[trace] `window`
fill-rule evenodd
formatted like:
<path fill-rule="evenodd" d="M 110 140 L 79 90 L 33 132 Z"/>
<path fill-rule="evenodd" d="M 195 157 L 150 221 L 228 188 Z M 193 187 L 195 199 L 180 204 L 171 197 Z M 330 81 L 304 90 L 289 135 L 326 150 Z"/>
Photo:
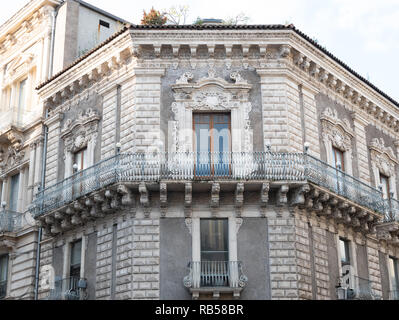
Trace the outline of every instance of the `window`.
<path fill-rule="evenodd" d="M 390 197 L 389 177 L 386 176 L 381 173 L 380 174 L 380 183 L 382 187 L 382 191 L 384 199 L 389 199 Z"/>
<path fill-rule="evenodd" d="M 77 176 L 79 177 L 74 177 L 78 180 L 73 184 L 73 192 L 74 194 L 78 194 L 83 191 L 84 185 L 78 178 L 82 176 L 83 176 L 83 174 L 82 170 L 86 169 L 88 167 L 87 164 L 88 157 L 87 156 L 87 148 L 86 148 L 79 151 L 74 154 L 74 165 L 77 165 L 77 171 L 81 173 Z M 74 175 L 76 172 L 75 170 Z"/>
<path fill-rule="evenodd" d="M 7 292 L 7 288 L 8 262 L 8 255 L 3 255 L 1 256 L 0 257 L 0 299 L 2 299 L 6 296 Z"/>
<path fill-rule="evenodd" d="M 208 114 L 204 113 L 193 114 L 194 138 L 194 149 L 196 152 L 196 163 L 195 172 L 197 176 L 225 175 L 229 173 L 230 167 L 230 153 L 231 147 L 230 124 L 230 114 L 219 113 Z"/>
<path fill-rule="evenodd" d="M 228 240 L 228 219 L 201 219 L 200 225 L 201 235 L 201 261 L 229 261 Z"/>
<path fill-rule="evenodd" d="M 105 28 L 109 28 L 110 26 L 110 24 L 109 23 L 104 21 L 100 19 L 99 21 L 99 25 L 105 27 Z"/>
<path fill-rule="evenodd" d="M 78 241 L 72 243 L 71 246 L 71 251 L 70 270 L 70 277 L 73 278 L 80 278 L 81 264 L 82 240 L 78 240 Z"/>
<path fill-rule="evenodd" d="M 18 174 L 11 177 L 11 186 L 10 191 L 9 206 L 9 210 L 12 211 L 17 211 L 18 209 L 18 200 L 19 180 L 19 174 Z"/>
<path fill-rule="evenodd" d="M 334 147 L 333 148 L 333 163 L 334 167 L 343 171 L 345 171 L 344 156 L 344 152 Z"/>
<path fill-rule="evenodd" d="M 74 164 L 77 164 L 77 171 L 79 171 L 83 170 L 87 168 L 87 148 L 86 148 L 79 151 L 74 154 Z"/>
<path fill-rule="evenodd" d="M 350 264 L 350 257 L 349 242 L 348 240 L 341 238 L 339 240 L 340 254 L 341 266 L 348 265 Z"/>
<path fill-rule="evenodd" d="M 391 287 L 391 291 L 398 291 L 399 289 L 399 282 L 398 263 L 398 259 L 390 256 L 389 259 L 388 264 L 390 281 Z"/>
<path fill-rule="evenodd" d="M 228 236 L 228 219 L 201 219 L 200 222 L 201 244 L 201 260 L 200 264 L 201 274 L 201 286 L 207 287 L 224 286 L 229 286 L 231 267 L 229 261 Z"/>

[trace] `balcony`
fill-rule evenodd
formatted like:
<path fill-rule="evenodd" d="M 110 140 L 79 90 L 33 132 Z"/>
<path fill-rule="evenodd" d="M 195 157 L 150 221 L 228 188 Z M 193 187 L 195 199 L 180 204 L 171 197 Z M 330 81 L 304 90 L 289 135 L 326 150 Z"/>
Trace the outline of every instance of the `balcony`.
<path fill-rule="evenodd" d="M 23 214 L 21 213 L 11 211 L 3 209 L 0 209 L 0 233 L 12 233 L 17 231 L 22 228 Z"/>
<path fill-rule="evenodd" d="M 399 204 L 397 200 L 383 200 L 381 192 L 338 169 L 332 167 L 324 162 L 309 155 L 300 153 L 251 152 L 253 153 L 167 153 L 145 154 L 119 154 L 104 160 L 85 170 L 81 171 L 62 181 L 47 188 L 36 195 L 31 211 L 36 218 L 73 202 L 94 192 L 118 183 L 158 183 L 162 181 L 237 181 L 263 181 L 287 183 L 311 183 L 367 209 L 385 217 L 386 221 L 396 221 L 398 216 Z"/>
<path fill-rule="evenodd" d="M 380 300 L 381 298 L 382 297 L 377 296 L 373 293 L 371 281 L 368 281 L 370 280 L 355 276 L 353 277 L 354 281 L 354 288 L 352 289 L 348 289 L 347 295 L 347 299 L 350 300 Z"/>
<path fill-rule="evenodd" d="M 212 294 L 214 298 L 219 297 L 220 293 L 232 293 L 235 298 L 239 297 L 248 280 L 242 271 L 242 263 L 237 261 L 195 261 L 189 263 L 188 267 L 189 269 L 189 275 L 183 279 L 184 286 L 188 288 L 193 295 L 194 299 L 198 298 L 200 293 L 205 294 Z"/>
<path fill-rule="evenodd" d="M 55 281 L 54 285 L 54 289 L 51 289 L 47 300 L 86 300 L 87 298 L 86 287 L 87 289 L 87 283 L 85 279 L 81 279 L 77 277 L 70 277 L 68 278 L 62 279 Z"/>

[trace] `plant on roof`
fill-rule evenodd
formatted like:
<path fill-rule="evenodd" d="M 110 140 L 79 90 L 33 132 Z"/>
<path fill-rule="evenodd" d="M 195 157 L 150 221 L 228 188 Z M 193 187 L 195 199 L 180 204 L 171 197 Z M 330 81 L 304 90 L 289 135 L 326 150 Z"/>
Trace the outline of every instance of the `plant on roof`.
<path fill-rule="evenodd" d="M 143 10 L 143 17 L 141 21 L 141 25 L 164 25 L 167 21 L 167 17 L 166 17 L 157 10 L 156 10 L 152 7 L 149 13 L 147 14 L 145 10 Z"/>

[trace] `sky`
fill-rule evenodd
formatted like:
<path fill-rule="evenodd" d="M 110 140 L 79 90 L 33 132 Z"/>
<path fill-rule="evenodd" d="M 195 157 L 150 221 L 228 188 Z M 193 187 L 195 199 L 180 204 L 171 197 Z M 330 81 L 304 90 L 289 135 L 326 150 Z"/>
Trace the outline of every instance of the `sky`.
<path fill-rule="evenodd" d="M 148 1 L 126 0 L 84 0 L 117 16 L 133 23 L 139 24 L 144 10 L 148 11 L 153 7 L 158 10 L 168 9 L 173 6 L 184 5 L 189 5 L 189 12 L 187 23 L 193 23 L 197 17 L 226 19 L 242 12 L 250 18 L 248 24 L 279 24 L 292 23 L 300 30 L 312 38 L 355 71 L 367 79 L 381 90 L 399 102 L 399 83 L 396 78 L 399 71 L 399 0 L 276 0 L 247 0 L 243 1 L 223 0 L 152 0 Z M 29 1 L 27 0 L 13 0 L 2 3 L 0 14 L 0 25 L 4 22 Z"/>

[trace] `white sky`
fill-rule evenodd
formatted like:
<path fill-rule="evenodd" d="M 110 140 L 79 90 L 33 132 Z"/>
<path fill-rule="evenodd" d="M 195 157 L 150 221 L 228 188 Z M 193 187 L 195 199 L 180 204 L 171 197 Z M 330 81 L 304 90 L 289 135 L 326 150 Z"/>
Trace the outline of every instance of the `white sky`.
<path fill-rule="evenodd" d="M 224 0 L 152 0 L 148 1 L 126 0 L 84 0 L 98 7 L 133 23 L 139 24 L 144 10 L 148 11 L 153 7 L 158 10 L 166 9 L 174 5 L 186 4 L 191 8 L 187 23 L 192 23 L 197 17 L 206 18 L 227 18 L 243 12 L 250 17 L 249 24 L 283 24 L 287 22 L 292 23 L 299 29 L 310 37 L 317 39 L 319 43 L 354 70 L 369 80 L 376 86 L 399 102 L 399 86 L 396 76 L 399 70 L 399 0 L 249 0 L 242 1 Z M 1 5 L 0 18 L 1 25 L 29 0 L 23 0 L 3 1 Z"/>

